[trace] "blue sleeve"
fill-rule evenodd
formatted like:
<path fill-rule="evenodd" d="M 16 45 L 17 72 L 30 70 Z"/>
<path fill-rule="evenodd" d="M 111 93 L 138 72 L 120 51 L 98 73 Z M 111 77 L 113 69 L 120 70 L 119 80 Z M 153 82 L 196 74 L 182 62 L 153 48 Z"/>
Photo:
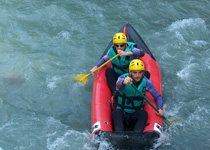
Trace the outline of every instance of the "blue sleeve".
<path fill-rule="evenodd" d="M 134 48 L 130 51 L 133 52 L 133 57 L 132 55 L 133 59 L 136 59 L 140 57 L 140 52 L 143 51 L 135 47 L 132 47 Z"/>
<path fill-rule="evenodd" d="M 116 84 L 116 91 L 120 92 L 122 90 L 124 90 L 122 89 L 126 86 L 123 84 L 123 82 L 125 78 L 123 75 L 122 75 L 118 77 Z"/>
<path fill-rule="evenodd" d="M 162 109 L 163 107 L 163 101 L 162 97 L 155 88 L 154 85 L 151 80 L 150 80 L 146 78 L 146 89 L 154 98 L 156 102 L 157 106 L 158 109 Z"/>
<path fill-rule="evenodd" d="M 109 52 L 108 50 L 107 54 L 102 57 L 96 65 L 98 67 L 105 63 L 105 62 L 109 60 Z"/>

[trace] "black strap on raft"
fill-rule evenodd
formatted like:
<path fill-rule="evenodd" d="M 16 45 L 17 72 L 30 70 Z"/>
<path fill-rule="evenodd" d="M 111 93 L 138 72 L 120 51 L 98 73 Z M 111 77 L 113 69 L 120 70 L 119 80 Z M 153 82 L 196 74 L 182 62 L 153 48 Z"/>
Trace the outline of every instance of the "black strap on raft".
<path fill-rule="evenodd" d="M 131 109 L 138 110 L 142 108 L 143 108 L 143 104 L 144 98 L 140 96 L 135 96 L 127 97 L 124 93 L 123 95 L 118 92 L 117 91 L 114 95 L 114 107 L 116 108 L 117 106 L 121 107 L 122 110 L 127 109 Z M 143 101 L 142 102 L 140 106 L 134 106 L 134 102 L 135 100 L 139 101 Z M 118 101 L 118 96 L 122 97 L 122 104 L 119 104 Z M 131 104 L 132 106 L 133 107 L 125 106 L 125 102 L 126 98 L 127 100 L 126 104 L 128 105 Z"/>

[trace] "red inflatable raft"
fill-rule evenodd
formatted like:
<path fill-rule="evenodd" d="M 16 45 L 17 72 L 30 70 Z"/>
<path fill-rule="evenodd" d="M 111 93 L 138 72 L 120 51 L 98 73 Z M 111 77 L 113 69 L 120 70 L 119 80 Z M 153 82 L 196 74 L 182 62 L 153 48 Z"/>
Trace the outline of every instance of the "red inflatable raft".
<path fill-rule="evenodd" d="M 107 82 L 105 75 L 105 70 L 109 67 L 111 67 L 111 62 L 97 72 L 94 80 L 92 100 L 91 120 L 92 126 L 92 134 L 101 136 L 105 132 L 111 143 L 114 143 L 114 145 L 120 145 L 125 144 L 125 137 L 128 139 L 126 143 L 132 142 L 129 146 L 145 147 L 143 146 L 151 146 L 155 141 L 160 136 L 163 129 L 163 122 L 164 122 L 163 118 L 156 115 L 156 111 L 146 102 L 144 108 L 148 113 L 148 117 L 147 124 L 144 130 L 143 134 L 134 133 L 134 132 L 115 133 L 112 126 L 111 112 L 112 110 L 110 104 L 111 93 L 109 88 Z M 161 75 L 159 67 L 157 62 L 152 54 L 140 36 L 130 24 L 126 24 L 126 25 L 122 27 L 119 31 L 125 33 L 128 41 L 133 42 L 137 44 L 137 48 L 144 50 L 145 56 L 140 58 L 144 62 L 145 70 L 150 71 L 150 79 L 153 83 L 158 92 L 162 95 L 162 86 Z M 155 107 L 156 105 L 154 98 L 148 93 L 146 93 L 146 97 Z M 107 52 L 112 44 L 111 40 L 103 55 Z M 133 135 L 137 140 L 136 143 L 132 139 L 131 141 Z"/>

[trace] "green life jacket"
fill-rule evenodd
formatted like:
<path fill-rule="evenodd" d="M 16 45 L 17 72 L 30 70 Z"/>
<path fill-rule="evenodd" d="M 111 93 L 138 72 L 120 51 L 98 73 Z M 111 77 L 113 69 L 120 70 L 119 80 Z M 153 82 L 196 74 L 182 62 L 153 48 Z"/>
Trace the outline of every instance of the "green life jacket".
<path fill-rule="evenodd" d="M 135 111 L 140 109 L 143 110 L 143 106 L 145 103 L 145 101 L 143 97 L 137 92 L 136 91 L 130 84 L 127 84 L 122 91 L 118 92 L 115 92 L 114 99 L 114 105 L 116 109 L 121 109 L 128 113 L 134 113 Z M 141 82 L 137 88 L 138 90 L 142 92 L 143 95 L 147 94 L 146 93 L 146 79 L 144 76 Z M 129 73 L 125 74 L 124 73 L 124 78 L 125 77 L 129 76 Z"/>
<path fill-rule="evenodd" d="M 111 61 L 112 63 L 112 68 L 114 68 L 115 72 L 121 75 L 121 74 L 128 73 L 129 71 L 129 64 L 132 60 L 131 56 L 121 56 L 123 57 L 118 57 L 118 58 Z M 131 51 L 136 44 L 131 42 L 127 42 L 127 46 L 125 50 L 127 53 L 127 51 Z M 109 58 L 113 58 L 112 57 L 116 56 L 116 52 L 114 50 L 113 46 L 112 46 L 109 51 Z"/>

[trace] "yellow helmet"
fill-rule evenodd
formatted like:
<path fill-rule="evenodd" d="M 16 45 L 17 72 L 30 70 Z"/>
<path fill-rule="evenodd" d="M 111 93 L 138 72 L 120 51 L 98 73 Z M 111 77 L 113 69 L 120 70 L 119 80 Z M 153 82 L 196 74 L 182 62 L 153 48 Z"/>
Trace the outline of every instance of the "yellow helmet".
<path fill-rule="evenodd" d="M 125 34 L 123 33 L 116 33 L 113 37 L 113 44 L 120 43 L 127 43 L 127 39 Z"/>
<path fill-rule="evenodd" d="M 140 70 L 144 71 L 145 70 L 144 65 L 144 63 L 139 59 L 134 59 L 130 62 L 129 67 L 129 72 L 130 74 L 132 70 Z"/>

